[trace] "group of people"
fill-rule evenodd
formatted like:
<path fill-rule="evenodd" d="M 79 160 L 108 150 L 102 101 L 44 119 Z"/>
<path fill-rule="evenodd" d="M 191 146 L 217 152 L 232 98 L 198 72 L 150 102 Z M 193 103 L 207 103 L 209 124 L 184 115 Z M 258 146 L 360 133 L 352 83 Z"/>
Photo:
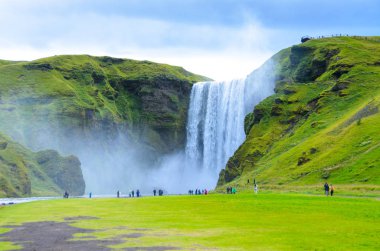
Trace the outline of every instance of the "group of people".
<path fill-rule="evenodd" d="M 226 188 L 227 194 L 235 194 L 236 192 L 236 188 L 234 187 L 228 187 Z"/>
<path fill-rule="evenodd" d="M 138 190 L 137 188 L 136 193 L 135 192 L 133 189 L 129 194 L 129 197 L 135 197 L 135 194 L 136 194 L 136 197 L 141 197 L 141 195 L 139 189 Z"/>
<path fill-rule="evenodd" d="M 201 190 L 199 189 L 194 190 L 196 191 L 192 190 L 189 190 L 188 193 L 190 195 L 206 195 L 208 194 L 208 190 L 206 189 Z"/>
<path fill-rule="evenodd" d="M 158 196 L 162 196 L 164 192 L 162 189 L 159 189 L 158 192 Z M 154 196 L 156 196 L 157 192 L 157 191 L 155 188 L 153 191 Z"/>
<path fill-rule="evenodd" d="M 332 197 L 334 193 L 334 187 L 331 183 L 330 186 L 329 186 L 327 182 L 324 184 L 324 189 L 326 197 L 327 196 L 329 196 L 329 193 Z"/>

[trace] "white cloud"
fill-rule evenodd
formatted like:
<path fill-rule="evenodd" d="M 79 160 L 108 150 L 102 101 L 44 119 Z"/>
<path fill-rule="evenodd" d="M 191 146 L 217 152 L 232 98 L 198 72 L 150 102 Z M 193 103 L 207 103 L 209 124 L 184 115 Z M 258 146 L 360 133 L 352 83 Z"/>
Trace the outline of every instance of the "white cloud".
<path fill-rule="evenodd" d="M 182 66 L 190 71 L 216 79 L 227 79 L 244 77 L 268 58 L 273 52 L 266 47 L 273 35 L 273 31 L 264 29 L 258 22 L 242 14 L 247 21 L 245 26 L 229 27 L 218 25 L 197 25 L 142 18 L 134 18 L 126 16 L 106 15 L 82 11 L 67 12 L 63 11 L 49 12 L 49 8 L 63 8 L 66 6 L 54 1 L 48 1 L 49 5 L 43 5 L 46 9 L 38 8 L 38 4 L 32 5 L 24 2 L 22 7 L 15 12 L 15 5 L 6 4 L 0 0 L 1 13 L 0 18 L 0 31 L 2 35 L 0 39 L 0 58 L 15 60 L 30 60 L 53 55 L 64 54 L 80 54 L 103 55 L 139 59 L 143 59 Z"/>

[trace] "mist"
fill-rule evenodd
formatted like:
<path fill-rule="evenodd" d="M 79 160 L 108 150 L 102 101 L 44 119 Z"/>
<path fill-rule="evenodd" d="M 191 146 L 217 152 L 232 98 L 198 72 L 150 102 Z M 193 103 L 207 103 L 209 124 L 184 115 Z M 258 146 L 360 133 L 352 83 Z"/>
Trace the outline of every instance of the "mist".
<path fill-rule="evenodd" d="M 273 73 L 273 62 L 269 61 L 259 69 L 253 72 L 244 79 L 230 81 L 197 83 L 193 86 L 188 114 L 187 135 L 187 145 L 168 154 L 162 154 L 145 142 L 141 134 L 145 131 L 141 128 L 134 132 L 126 125 L 117 125 L 111 122 L 95 120 L 90 120 L 59 114 L 57 109 L 58 103 L 54 98 L 47 98 L 41 97 L 30 89 L 22 88 L 17 95 L 2 93 L 0 101 L 0 131 L 10 136 L 16 141 L 35 151 L 50 149 L 56 150 L 63 155 L 75 155 L 80 159 L 82 171 L 86 185 L 86 193 L 101 194 L 115 194 L 118 190 L 123 195 L 128 195 L 130 191 L 138 189 L 144 194 L 152 194 L 153 189 L 161 189 L 170 194 L 187 193 L 189 189 L 215 189 L 220 170 L 224 168 L 228 160 L 245 139 L 244 126 L 244 119 L 247 113 L 252 112 L 255 105 L 262 100 L 273 93 L 274 84 Z M 195 93 L 200 90 L 198 97 Z"/>

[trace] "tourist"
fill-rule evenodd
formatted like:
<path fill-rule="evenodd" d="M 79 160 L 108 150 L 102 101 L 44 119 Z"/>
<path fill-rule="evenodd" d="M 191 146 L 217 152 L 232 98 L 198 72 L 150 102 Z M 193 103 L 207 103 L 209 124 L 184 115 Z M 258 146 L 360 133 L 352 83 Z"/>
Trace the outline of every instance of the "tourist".
<path fill-rule="evenodd" d="M 254 190 L 257 195 L 258 192 L 258 185 L 256 183 L 254 186 Z"/>
<path fill-rule="evenodd" d="M 120 196 L 120 193 L 118 189 L 117 194 L 117 198 L 121 197 Z"/>
<path fill-rule="evenodd" d="M 92 192 L 89 193 L 89 198 L 92 198 Z"/>
<path fill-rule="evenodd" d="M 330 192 L 331 196 L 333 196 L 334 190 L 334 188 L 332 184 L 330 184 Z"/>
<path fill-rule="evenodd" d="M 208 193 L 207 189 L 205 189 L 205 195 L 209 194 Z"/>
<path fill-rule="evenodd" d="M 236 192 L 236 188 L 233 187 L 232 190 L 232 194 L 235 194 Z"/>
<path fill-rule="evenodd" d="M 63 197 L 65 198 L 69 198 L 69 194 L 66 190 Z"/>
<path fill-rule="evenodd" d="M 154 196 L 156 196 L 156 189 L 154 189 L 153 192 Z"/>
<path fill-rule="evenodd" d="M 140 192 L 137 188 L 136 195 L 138 197 L 140 197 Z"/>
<path fill-rule="evenodd" d="M 328 196 L 329 194 L 329 186 L 327 182 L 324 184 L 325 195 Z"/>
<path fill-rule="evenodd" d="M 131 194 L 132 192 L 132 197 L 134 197 L 134 190 L 132 190 L 132 191 Z"/>

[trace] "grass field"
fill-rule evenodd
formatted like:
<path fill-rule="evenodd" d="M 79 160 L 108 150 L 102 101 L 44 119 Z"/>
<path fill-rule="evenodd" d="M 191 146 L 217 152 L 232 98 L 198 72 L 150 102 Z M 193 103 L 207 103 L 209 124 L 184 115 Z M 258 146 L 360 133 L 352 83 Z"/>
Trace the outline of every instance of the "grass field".
<path fill-rule="evenodd" d="M 356 198 L 332 197 L 292 194 L 247 194 L 226 195 L 216 194 L 204 196 L 177 196 L 149 197 L 129 199 L 76 199 L 43 201 L 0 207 L 0 234 L 8 233 L 12 229 L 3 226 L 10 225 L 14 228 L 27 222 L 55 221 L 66 222 L 75 227 L 96 230 L 92 232 L 75 233 L 70 242 L 84 241 L 88 244 L 94 241 L 103 240 L 103 245 L 110 240 L 115 240 L 108 247 L 125 250 L 380 250 L 380 201 L 375 198 Z M 0 250 L 22 248 L 16 243 L 12 243 L 0 235 Z M 78 217 L 76 221 L 69 221 L 67 217 Z M 97 217 L 92 219 L 82 216 Z"/>

